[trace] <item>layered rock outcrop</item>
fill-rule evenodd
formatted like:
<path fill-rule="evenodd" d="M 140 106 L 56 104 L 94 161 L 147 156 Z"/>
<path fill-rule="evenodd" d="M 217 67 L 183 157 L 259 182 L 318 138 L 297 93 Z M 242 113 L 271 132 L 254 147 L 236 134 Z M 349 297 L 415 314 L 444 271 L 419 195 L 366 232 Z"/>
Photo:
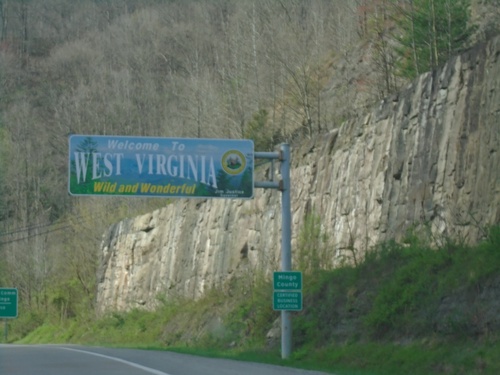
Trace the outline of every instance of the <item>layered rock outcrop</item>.
<path fill-rule="evenodd" d="M 292 146 L 292 251 L 297 252 L 299 234 L 308 213 L 321 218 L 321 227 L 330 242 L 328 258 L 335 264 L 353 253 L 360 257 L 365 249 L 388 238 L 399 238 L 411 227 L 423 223 L 437 240 L 444 235 L 475 242 L 480 239 L 486 226 L 500 222 L 500 38 L 496 38 L 452 59 L 441 69 L 421 76 L 397 95 L 386 99 L 363 117 L 345 122 L 338 129 Z M 112 309 L 126 309 L 138 306 L 153 307 L 158 295 L 180 295 L 197 298 L 210 288 L 221 286 L 233 275 L 245 272 L 268 274 L 279 268 L 281 229 L 280 192 L 257 189 L 253 200 L 179 200 L 149 214 L 115 224 L 105 234 L 101 250 L 102 256 L 98 279 L 98 305 L 101 312 Z"/>

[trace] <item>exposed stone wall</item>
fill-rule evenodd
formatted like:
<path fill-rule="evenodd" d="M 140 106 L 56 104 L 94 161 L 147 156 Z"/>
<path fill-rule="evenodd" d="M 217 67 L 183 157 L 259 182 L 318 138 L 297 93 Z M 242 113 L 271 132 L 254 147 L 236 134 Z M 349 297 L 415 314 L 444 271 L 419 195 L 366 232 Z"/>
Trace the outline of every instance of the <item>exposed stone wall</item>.
<path fill-rule="evenodd" d="M 320 215 L 323 229 L 332 242 L 330 259 L 338 261 L 352 249 L 357 249 L 359 257 L 364 249 L 388 238 L 401 237 L 409 227 L 417 223 L 425 223 L 437 239 L 441 235 L 458 236 L 474 243 L 480 238 L 485 225 L 500 222 L 500 37 L 452 59 L 443 69 L 423 75 L 399 94 L 385 100 L 364 117 L 346 122 L 336 130 L 292 147 L 292 251 L 296 250 L 299 233 L 307 213 Z M 280 192 L 257 189 L 253 200 L 180 200 L 150 214 L 117 223 L 104 236 L 98 288 L 98 304 L 100 311 L 140 306 L 153 307 L 159 294 L 183 295 L 198 298 L 209 288 L 220 286 L 232 275 L 243 272 L 269 274 L 279 268 L 281 225 Z"/>

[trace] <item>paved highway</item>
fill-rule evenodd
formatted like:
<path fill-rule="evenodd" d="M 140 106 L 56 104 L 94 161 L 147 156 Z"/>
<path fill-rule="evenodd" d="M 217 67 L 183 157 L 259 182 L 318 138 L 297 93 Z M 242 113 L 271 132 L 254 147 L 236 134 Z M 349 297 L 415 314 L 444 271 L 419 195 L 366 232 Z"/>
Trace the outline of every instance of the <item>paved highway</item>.
<path fill-rule="evenodd" d="M 230 360 L 207 358 L 169 352 L 127 349 L 117 349 L 94 347 L 87 347 L 64 345 L 8 345 L 0 344 L 0 375 L 7 375 L 140 375 L 256 375 L 320 375 L 324 373 L 294 369 L 290 368 Z"/>

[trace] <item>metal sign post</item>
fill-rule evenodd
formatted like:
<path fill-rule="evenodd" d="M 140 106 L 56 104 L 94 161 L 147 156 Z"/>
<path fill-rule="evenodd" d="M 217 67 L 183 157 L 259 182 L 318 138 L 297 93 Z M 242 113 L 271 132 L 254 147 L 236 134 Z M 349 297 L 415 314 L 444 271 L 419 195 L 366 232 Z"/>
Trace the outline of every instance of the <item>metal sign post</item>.
<path fill-rule="evenodd" d="M 288 144 L 281 144 L 280 148 L 280 152 L 254 152 L 254 158 L 271 159 L 278 159 L 281 163 L 280 168 L 281 178 L 281 182 L 269 181 L 254 181 L 254 187 L 261 188 L 273 188 L 281 191 L 282 213 L 281 268 L 282 272 L 291 271 L 291 205 L 290 182 L 290 148 Z M 286 359 L 290 357 L 292 349 L 292 324 L 291 311 L 285 310 L 281 310 L 281 346 L 282 358 Z"/>

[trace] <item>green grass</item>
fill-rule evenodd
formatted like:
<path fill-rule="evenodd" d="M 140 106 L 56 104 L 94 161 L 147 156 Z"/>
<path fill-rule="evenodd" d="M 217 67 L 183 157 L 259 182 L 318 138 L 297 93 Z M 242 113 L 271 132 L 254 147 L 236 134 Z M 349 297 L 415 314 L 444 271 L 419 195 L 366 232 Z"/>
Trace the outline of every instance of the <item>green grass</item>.
<path fill-rule="evenodd" d="M 21 343 L 74 343 L 172 350 L 201 355 L 270 363 L 325 371 L 343 375 L 500 374 L 500 350 L 497 295 L 500 276 L 500 228 L 494 227 L 485 242 L 473 247 L 447 240 L 437 249 L 433 249 L 413 236 L 403 245 L 390 241 L 370 251 L 357 267 L 346 266 L 329 271 L 314 269 L 304 274 L 304 310 L 293 314 L 293 355 L 287 360 L 281 360 L 279 338 L 268 342 L 266 335 L 279 317 L 279 312 L 272 310 L 272 284 L 261 277 L 253 276 L 257 283 L 249 283 L 248 278 L 231 281 L 224 292 L 213 290 L 199 301 L 162 299 L 156 311 L 133 310 L 128 312 L 114 312 L 97 319 L 79 318 L 41 324 L 39 315 L 33 314 L 12 322 L 13 337 L 23 337 Z"/>

